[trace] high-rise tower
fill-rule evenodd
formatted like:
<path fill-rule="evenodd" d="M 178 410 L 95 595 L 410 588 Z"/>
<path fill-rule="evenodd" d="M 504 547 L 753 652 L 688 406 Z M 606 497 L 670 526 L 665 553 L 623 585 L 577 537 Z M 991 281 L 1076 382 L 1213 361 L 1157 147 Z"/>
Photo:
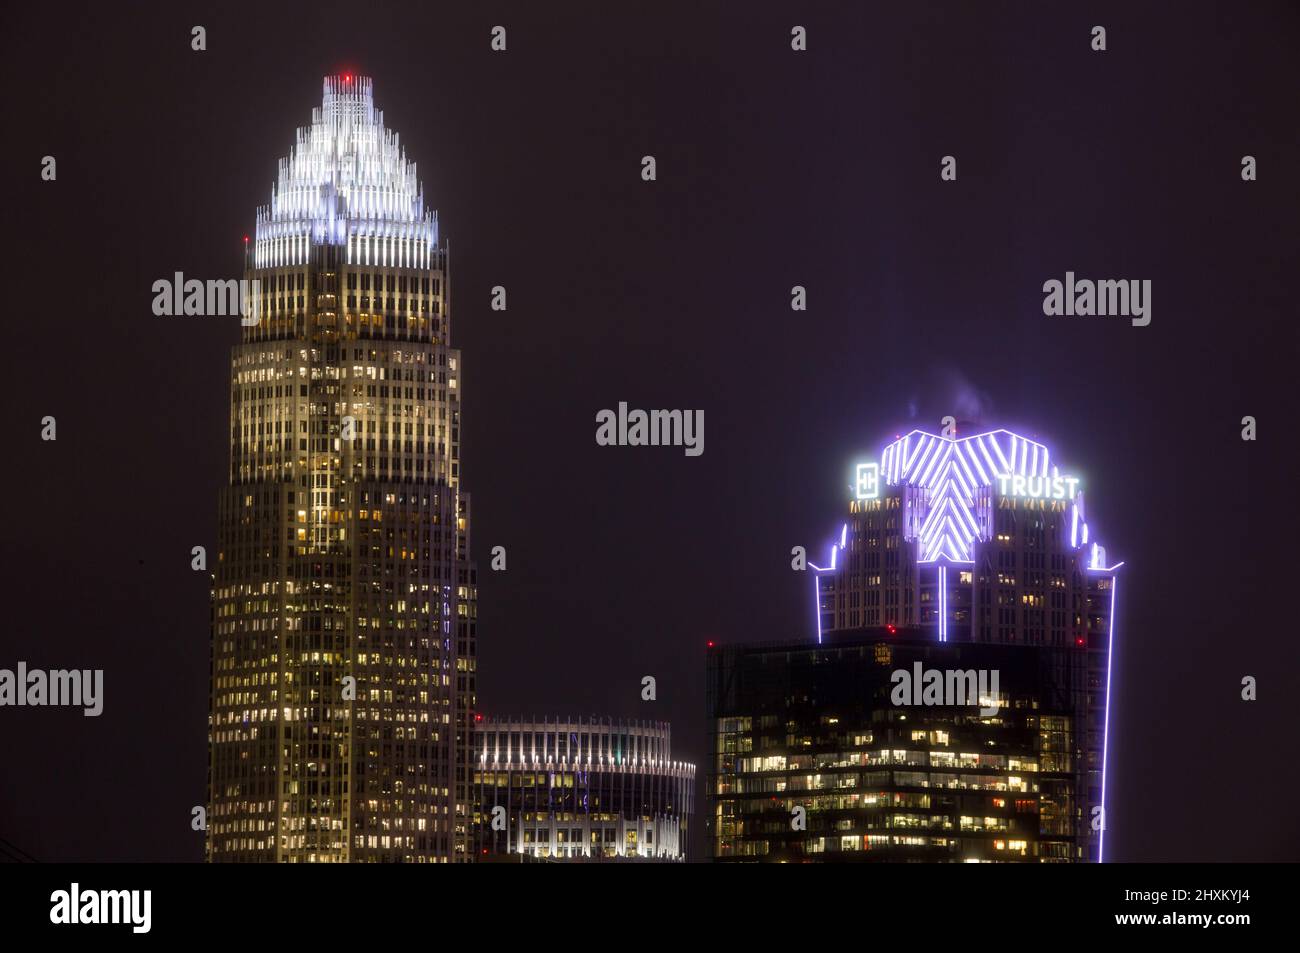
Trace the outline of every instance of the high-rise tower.
<path fill-rule="evenodd" d="M 812 565 L 816 615 L 814 641 L 722 646 L 709 652 L 708 704 L 712 734 L 706 824 L 713 857 L 722 860 L 925 860 L 1077 862 L 1106 860 L 1107 769 L 1118 572 L 1088 526 L 1082 480 L 1058 470 L 1046 445 L 1003 430 L 963 435 L 915 430 L 856 466 L 847 516 L 830 544 L 825 566 Z M 898 691 L 911 680 L 926 691 Z M 803 826 L 790 826 L 796 808 Z"/>
<path fill-rule="evenodd" d="M 819 641 L 837 631 L 876 626 L 921 627 L 939 640 L 1062 648 L 1083 657 L 1069 674 L 1072 794 L 1067 807 L 1083 859 L 1104 858 L 1110 676 L 1118 564 L 1112 566 L 1087 521 L 1083 481 L 1060 470 L 1046 445 L 1006 430 L 946 435 L 914 430 L 885 447 L 878 459 L 857 463 L 848 520 L 830 549 L 831 566 L 815 573 Z"/>
<path fill-rule="evenodd" d="M 219 505 L 219 551 L 214 571 L 207 857 L 214 861 L 446 861 L 466 858 L 475 684 L 476 577 L 469 555 L 470 499 L 460 488 L 461 361 L 450 341 L 448 250 L 440 239 L 436 214 L 426 209 L 416 170 L 374 106 L 371 79 L 349 74 L 325 78 L 322 102 L 281 163 L 269 205 L 258 209 L 253 242 L 246 242 L 246 275 L 255 285 L 255 317 L 232 352 L 229 474 Z"/>

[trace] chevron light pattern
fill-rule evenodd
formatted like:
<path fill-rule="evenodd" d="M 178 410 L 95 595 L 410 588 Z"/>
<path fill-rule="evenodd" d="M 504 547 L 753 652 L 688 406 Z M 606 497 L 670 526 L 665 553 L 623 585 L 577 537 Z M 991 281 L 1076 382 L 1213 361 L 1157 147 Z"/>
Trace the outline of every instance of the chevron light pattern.
<path fill-rule="evenodd" d="M 1059 476 L 1046 446 L 1003 429 L 960 438 L 939 436 L 916 429 L 885 447 L 881 460 L 881 479 L 889 485 L 906 485 L 920 489 L 913 502 L 916 511 L 907 516 L 908 538 L 919 542 L 918 562 L 931 563 L 943 560 L 954 563 L 973 563 L 973 545 L 976 540 L 990 538 L 991 514 L 987 503 L 992 493 L 980 494 L 980 489 L 995 487 L 998 475 Z"/>

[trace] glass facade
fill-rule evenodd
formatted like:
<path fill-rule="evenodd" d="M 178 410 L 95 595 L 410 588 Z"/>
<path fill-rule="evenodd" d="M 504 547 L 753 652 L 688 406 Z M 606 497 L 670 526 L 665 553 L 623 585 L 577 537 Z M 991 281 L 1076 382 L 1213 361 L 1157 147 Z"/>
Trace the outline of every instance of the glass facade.
<path fill-rule="evenodd" d="M 1088 840 L 1078 792 L 1083 725 L 1076 716 L 1085 696 L 1086 655 L 1072 650 L 936 642 L 917 632 L 881 630 L 838 634 L 822 645 L 736 646 L 710 649 L 708 679 L 711 735 L 707 785 L 710 803 L 706 826 L 711 856 L 718 860 L 985 861 L 1078 861 L 1086 858 Z M 997 684 L 978 699 L 995 713 L 984 715 L 976 705 L 918 704 L 913 696 L 897 697 L 899 672 L 914 673 L 919 665 L 924 672 L 998 673 Z"/>

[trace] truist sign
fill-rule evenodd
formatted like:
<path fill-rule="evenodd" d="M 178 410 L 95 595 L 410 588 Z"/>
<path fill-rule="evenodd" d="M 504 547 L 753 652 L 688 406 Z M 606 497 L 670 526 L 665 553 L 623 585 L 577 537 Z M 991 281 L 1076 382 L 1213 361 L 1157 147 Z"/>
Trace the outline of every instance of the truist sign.
<path fill-rule="evenodd" d="M 1075 500 L 1080 479 L 1075 477 L 1011 474 L 998 474 L 999 495 L 1050 500 Z"/>

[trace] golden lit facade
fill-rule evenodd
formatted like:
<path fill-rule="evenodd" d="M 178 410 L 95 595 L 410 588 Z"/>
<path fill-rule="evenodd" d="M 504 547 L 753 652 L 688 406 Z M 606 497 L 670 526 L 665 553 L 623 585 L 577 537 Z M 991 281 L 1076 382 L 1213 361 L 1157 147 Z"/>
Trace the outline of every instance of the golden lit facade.
<path fill-rule="evenodd" d="M 258 211 L 256 237 L 247 243 L 247 278 L 257 281 L 255 317 L 231 355 L 230 471 L 219 505 L 219 544 L 214 574 L 207 854 L 211 861 L 292 862 L 441 862 L 467 859 L 475 672 L 476 577 L 470 557 L 470 499 L 460 486 L 461 358 L 450 344 L 448 262 L 434 213 L 425 210 L 418 178 L 374 105 L 370 79 L 348 75 L 325 78 L 323 102 L 281 166 L 271 204 Z"/>
<path fill-rule="evenodd" d="M 530 860 L 556 862 L 617 861 L 685 861 L 687 854 L 688 827 L 694 804 L 695 766 L 672 758 L 671 726 L 667 723 L 604 719 L 532 719 L 492 718 L 476 726 L 478 760 L 475 768 L 477 861 Z"/>

